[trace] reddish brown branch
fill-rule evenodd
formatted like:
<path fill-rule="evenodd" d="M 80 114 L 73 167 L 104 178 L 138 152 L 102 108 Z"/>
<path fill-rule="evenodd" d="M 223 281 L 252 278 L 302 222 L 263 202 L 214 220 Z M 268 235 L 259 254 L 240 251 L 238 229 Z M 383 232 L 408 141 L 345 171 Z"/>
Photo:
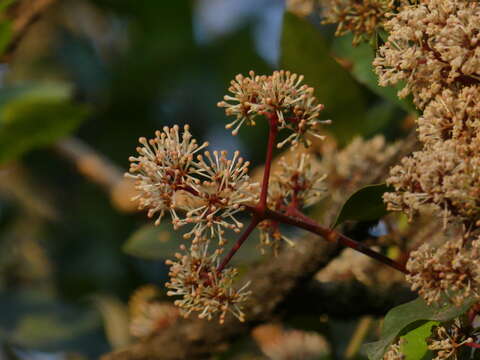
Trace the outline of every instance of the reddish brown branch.
<path fill-rule="evenodd" d="M 269 124 L 269 131 L 267 148 L 265 165 L 260 196 L 259 206 L 259 210 L 265 210 L 267 207 L 268 187 L 270 176 L 271 169 L 273 158 L 273 153 L 276 143 L 276 139 L 278 132 L 277 124 L 278 120 L 276 114 L 269 114 L 267 116 Z"/>

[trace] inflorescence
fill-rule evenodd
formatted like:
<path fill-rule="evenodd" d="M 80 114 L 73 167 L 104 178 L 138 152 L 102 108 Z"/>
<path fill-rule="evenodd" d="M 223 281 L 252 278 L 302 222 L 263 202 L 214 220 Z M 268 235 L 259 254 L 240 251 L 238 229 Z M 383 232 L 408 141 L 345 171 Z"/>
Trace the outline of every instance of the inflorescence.
<path fill-rule="evenodd" d="M 445 230 L 461 227 L 460 239 L 449 240 L 435 248 L 427 243 L 412 253 L 406 268 L 410 271 L 407 281 L 430 303 L 440 302 L 445 296 L 457 305 L 469 297 L 480 298 L 478 291 L 480 282 L 477 266 L 478 258 L 478 228 L 480 224 L 480 140 L 479 136 L 480 116 L 480 36 L 478 26 L 480 19 L 480 4 L 476 1 L 452 0 L 423 0 L 404 5 L 384 26 L 390 32 L 387 42 L 379 50 L 374 62 L 380 85 L 402 84 L 403 88 L 399 93 L 400 98 L 412 93 L 414 103 L 423 113 L 417 120 L 419 139 L 422 145 L 422 149 L 402 159 L 400 164 L 392 168 L 387 183 L 393 186 L 395 191 L 385 194 L 384 198 L 390 210 L 403 211 L 412 219 L 418 214 L 437 214 L 442 216 Z"/>
<path fill-rule="evenodd" d="M 219 102 L 217 106 L 225 108 L 226 116 L 234 116 L 235 120 L 226 125 L 226 129 L 233 129 L 231 134 L 236 135 L 243 124 L 254 126 L 257 121 L 265 116 L 275 116 L 279 130 L 288 129 L 293 133 L 276 146 L 281 147 L 288 143 L 296 146 L 300 141 L 309 146 L 310 142 L 305 135 L 309 134 L 323 140 L 323 136 L 319 134 L 319 125 L 331 123 L 329 120 L 319 120 L 320 113 L 323 109 L 323 105 L 319 103 L 313 94 L 314 88 L 302 84 L 303 76 L 283 70 L 274 72 L 271 76 L 264 75 L 260 76 L 250 71 L 248 78 L 240 74 L 236 76 L 228 90 L 232 94 L 224 96 L 224 101 Z"/>
<path fill-rule="evenodd" d="M 248 175 L 249 164 L 236 151 L 230 159 L 226 151 L 206 152 L 207 142 L 200 144 L 192 137 L 187 124 L 182 130 L 176 125 L 156 132 L 154 139 L 139 138 L 138 156 L 130 156 L 130 170 L 128 176 L 134 179 L 138 194 L 135 199 L 141 209 L 148 209 L 148 217 L 156 217 L 155 224 L 159 224 L 168 211 L 174 229 L 186 228 L 183 238 L 190 240 L 190 246 L 181 245 L 181 253 L 177 253 L 174 260 L 167 260 L 170 270 L 170 281 L 166 284 L 169 296 L 181 296 L 175 303 L 185 317 L 196 311 L 200 318 L 211 319 L 218 315 L 222 324 L 228 312 L 241 320 L 245 320 L 242 305 L 250 294 L 247 283 L 236 289 L 234 285 L 238 272 L 235 268 L 224 268 L 229 259 L 224 263 L 219 262 L 228 239 L 226 232 L 240 233 L 243 227 L 240 212 L 258 205 L 261 193 L 258 183 L 252 182 Z M 250 71 L 249 77 L 237 76 L 229 89 L 233 96 L 227 96 L 218 106 L 226 108 L 226 114 L 235 116 L 235 120 L 227 125 L 235 135 L 243 124 L 252 125 L 263 119 L 268 120 L 269 128 L 276 134 L 278 130 L 289 129 L 292 133 L 279 146 L 289 143 L 296 145 L 301 142 L 308 144 L 307 134 L 321 138 L 318 125 L 330 122 L 319 120 L 319 115 L 323 107 L 313 95 L 313 88 L 301 84 L 303 77 L 286 71 L 277 71 L 269 76 L 259 76 Z M 326 178 L 315 170 L 306 156 L 302 156 L 296 165 L 284 163 L 281 171 L 273 176 L 271 187 L 268 191 L 268 205 L 288 215 L 290 210 L 308 206 L 319 200 L 323 192 L 322 181 Z M 287 238 L 280 234 L 277 225 L 271 227 L 266 219 L 261 225 L 261 245 L 271 244 L 277 251 L 279 238 Z M 158 311 L 157 307 L 150 307 L 153 312 Z"/>

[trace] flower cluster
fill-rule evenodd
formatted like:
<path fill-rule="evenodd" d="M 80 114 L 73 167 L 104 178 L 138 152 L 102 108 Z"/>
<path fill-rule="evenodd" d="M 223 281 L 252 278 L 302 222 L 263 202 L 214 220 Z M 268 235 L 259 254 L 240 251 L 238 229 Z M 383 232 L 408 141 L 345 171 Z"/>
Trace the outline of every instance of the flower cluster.
<path fill-rule="evenodd" d="M 460 319 L 456 319 L 449 324 L 436 326 L 432 332 L 432 336 L 427 341 L 429 350 L 433 350 L 436 356 L 432 360 L 459 359 L 458 354 L 460 347 L 466 343 L 473 341 L 473 338 L 466 335 L 464 333 Z"/>
<path fill-rule="evenodd" d="M 385 23 L 385 27 L 389 32 L 388 40 L 385 45 L 381 47 L 374 62 L 380 85 L 384 86 L 401 82 L 405 84 L 398 96 L 403 97 L 411 93 L 416 105 L 422 109 L 437 95 L 448 89 L 456 91 L 464 86 L 479 84 L 480 78 L 480 37 L 478 26 L 480 19 L 480 4 L 476 1 L 454 0 L 422 0 L 417 4 L 409 6 L 403 6 L 398 13 Z"/>
<path fill-rule="evenodd" d="M 245 318 L 241 306 L 250 293 L 246 290 L 248 283 L 238 290 L 233 287 L 234 278 L 237 274 L 237 270 L 232 268 L 224 269 L 221 273 L 217 271 L 219 257 L 221 250 L 217 250 L 209 255 L 207 246 L 194 246 L 188 251 L 186 247 L 181 245 L 182 254 L 177 252 L 175 261 L 167 260 L 166 264 L 171 266 L 169 275 L 171 279 L 165 286 L 169 289 L 167 296 L 181 296 L 182 300 L 177 300 L 173 303 L 180 308 L 183 316 L 187 317 L 193 312 L 199 312 L 199 318 L 212 319 L 214 315 L 220 314 L 220 323 L 224 323 L 227 312 L 233 313 L 241 322 Z"/>
<path fill-rule="evenodd" d="M 318 202 L 324 195 L 326 191 L 324 183 L 327 176 L 320 171 L 319 162 L 309 154 L 300 153 L 288 161 L 283 158 L 279 161 L 277 171 L 272 174 L 269 187 L 268 202 L 269 208 L 286 214 L 295 217 L 298 210 L 312 205 Z M 280 247 L 282 240 L 287 242 L 288 244 L 293 245 L 292 241 L 280 231 L 279 224 L 271 220 L 264 220 L 258 227 L 260 231 L 260 244 L 262 249 L 267 246 L 272 247 L 275 253 Z"/>
<path fill-rule="evenodd" d="M 142 146 L 137 148 L 138 156 L 129 158 L 131 163 L 129 176 L 134 179 L 139 194 L 134 200 L 138 201 L 140 207 L 148 209 L 149 218 L 159 213 L 155 223 L 159 224 L 166 211 L 170 212 L 174 229 L 186 226 L 192 227 L 184 234 L 184 238 L 192 239 L 190 248 L 181 248 L 186 254 L 177 257 L 177 262 L 169 261 L 171 280 L 167 285 L 171 290 L 168 295 L 183 295 L 183 299 L 175 302 L 183 311 L 186 316 L 193 311 L 200 311 L 200 317 L 211 318 L 215 311 L 219 313 L 222 322 L 227 310 L 242 318 L 238 303 L 244 300 L 247 294 L 243 288 L 237 292 L 232 285 L 236 272 L 233 268 L 217 272 L 218 259 L 226 242 L 224 234 L 227 229 L 239 232 L 243 225 L 236 217 L 244 206 L 255 201 L 258 196 L 258 184 L 250 182 L 248 175 L 248 163 L 243 160 L 236 151 L 230 160 L 225 151 L 199 154 L 208 144 L 199 145 L 189 132 L 189 127 L 185 126 L 181 135 L 178 125 L 155 132 L 155 138 L 148 140 L 141 138 L 140 142 Z M 209 245 L 213 239 L 218 239 L 218 248 L 210 253 Z"/>
<path fill-rule="evenodd" d="M 235 117 L 234 121 L 226 125 L 226 129 L 233 129 L 231 134 L 236 135 L 243 124 L 250 125 L 255 125 L 258 120 L 264 117 L 268 117 L 275 120 L 275 124 L 278 129 L 289 129 L 293 133 L 277 146 L 281 147 L 288 143 L 295 145 L 302 142 L 308 145 L 309 141 L 305 135 L 310 134 L 316 137 L 323 138 L 319 133 L 319 125 L 330 122 L 326 120 L 319 120 L 320 113 L 323 109 L 323 105 L 319 103 L 313 94 L 314 89 L 306 85 L 302 85 L 303 76 L 282 70 L 274 72 L 271 76 L 257 75 L 251 70 L 248 77 L 239 74 L 231 81 L 231 85 L 228 89 L 232 95 L 226 95 L 223 101 L 219 102 L 217 106 L 225 108 L 226 115 Z"/>
<path fill-rule="evenodd" d="M 387 351 L 383 356 L 383 360 L 404 360 L 406 357 L 402 353 L 400 349 L 401 345 L 401 340 L 399 340 L 399 341 L 389 346 L 388 350 Z"/>
<path fill-rule="evenodd" d="M 406 212 L 411 217 L 420 212 L 436 211 L 443 214 L 445 227 L 448 221 L 475 222 L 480 218 L 480 159 L 477 155 L 479 149 L 478 144 L 460 144 L 452 139 L 444 142 L 438 142 L 403 159 L 401 164 L 393 167 L 387 182 L 395 187 L 396 192 L 386 193 L 383 198 L 388 204 L 388 209 Z"/>
<path fill-rule="evenodd" d="M 177 253 L 174 260 L 166 260 L 170 268 L 167 295 L 181 297 L 174 302 L 184 317 L 196 312 L 200 318 L 211 319 L 218 314 L 221 324 L 229 312 L 243 322 L 242 303 L 246 300 L 250 292 L 246 290 L 248 283 L 238 289 L 234 287 L 234 281 L 238 273 L 235 268 L 225 268 L 231 258 L 259 221 L 262 245 L 272 245 L 276 251 L 280 238 L 289 241 L 279 230 L 279 225 L 260 214 L 265 205 L 265 198 L 269 207 L 289 216 L 300 216 L 299 209 L 312 204 L 320 199 L 324 191 L 322 183 L 326 176 L 321 175 L 307 155 L 302 155 L 293 163 L 281 162 L 280 171 L 272 176 L 270 186 L 264 185 L 261 205 L 258 183 L 251 181 L 248 175 L 249 164 L 236 151 L 230 159 L 226 151 L 214 152 L 204 151 L 208 143 L 198 144 L 189 131 L 188 125 L 181 131 L 177 125 L 156 132 L 153 139 L 140 138 L 140 145 L 137 149 L 138 155 L 130 157 L 130 170 L 127 176 L 134 179 L 138 194 L 135 199 L 141 209 L 147 209 L 149 218 L 156 216 L 155 224 L 159 224 L 166 212 L 170 213 L 174 230 L 187 229 L 182 238 L 191 240 L 188 246 L 181 245 L 181 253 Z M 327 122 L 317 120 L 322 107 L 313 95 L 313 88 L 301 84 L 304 77 L 285 71 L 277 71 L 269 76 L 258 76 L 251 72 L 249 77 L 237 76 L 229 88 L 234 96 L 226 96 L 219 106 L 226 108 L 226 113 L 237 118 L 226 127 L 233 128 L 234 135 L 243 124 L 254 125 L 257 120 L 263 117 L 268 119 L 270 132 L 276 140 L 277 130 L 290 129 L 293 133 L 279 145 L 289 142 L 296 146 L 299 142 L 308 143 L 305 135 L 310 134 L 319 137 L 318 124 Z M 239 233 L 244 226 L 237 216 L 244 210 L 248 210 L 256 217 L 241 236 L 221 263 L 220 259 L 227 241 L 225 231 Z M 163 309 L 156 305 L 142 307 L 143 318 L 138 320 L 135 332 L 139 334 L 151 331 L 145 318 L 155 317 Z M 273 149 L 273 142 L 269 142 L 269 155 Z"/>
<path fill-rule="evenodd" d="M 400 164 L 392 168 L 387 182 L 396 190 L 383 196 L 390 210 L 404 211 L 411 218 L 419 213 L 442 214 L 445 230 L 448 225 L 463 225 L 465 233 L 459 239 L 446 241 L 435 252 L 427 243 L 412 253 L 407 268 L 411 273 L 407 279 L 429 303 L 440 301 L 443 293 L 458 305 L 469 296 L 478 296 L 478 270 L 475 264 L 478 255 L 477 236 L 480 217 L 480 140 L 479 136 L 480 116 L 480 41 L 478 25 L 480 21 L 480 5 L 477 1 L 457 0 L 420 0 L 403 6 L 385 25 L 390 34 L 387 43 L 380 48 L 374 63 L 381 85 L 404 83 L 398 96 L 403 97 L 411 93 L 415 104 L 424 113 L 417 119 L 419 139 L 422 145 L 422 149 L 403 159 Z"/>
<path fill-rule="evenodd" d="M 442 141 L 446 141 L 451 139 L 463 144 L 472 143 L 477 143 L 479 139 L 480 119 L 480 86 L 467 86 L 456 92 L 449 89 L 445 90 L 430 102 L 426 107 L 422 116 L 418 120 L 418 128 L 419 138 L 424 144 L 429 145 Z"/>
<path fill-rule="evenodd" d="M 372 38 L 387 19 L 387 14 L 392 11 L 394 2 L 390 0 L 319 0 L 323 8 L 324 23 L 328 24 L 333 23 L 339 23 L 335 35 L 341 36 L 351 32 L 354 36 L 353 41 L 354 46 L 363 41 L 367 41 Z"/>
<path fill-rule="evenodd" d="M 429 244 L 424 244 L 417 250 L 412 252 L 407 264 L 407 268 L 410 272 L 405 279 L 411 284 L 412 290 L 418 290 L 419 294 L 425 299 L 428 304 L 437 303 L 441 303 L 444 301 L 443 296 L 446 295 L 448 301 L 458 305 L 461 305 L 465 299 L 472 297 L 480 297 L 480 264 L 477 262 L 480 255 L 480 241 L 476 239 L 472 241 L 467 245 L 464 237 L 453 240 L 450 240 L 435 249 Z"/>
<path fill-rule="evenodd" d="M 152 217 L 159 212 L 156 224 L 160 223 L 165 211 L 170 211 L 172 223 L 176 229 L 187 224 L 194 224 L 193 229 L 184 235 L 187 239 L 193 236 L 194 241 L 218 237 L 220 246 L 225 244 L 224 229 L 230 229 L 237 232 L 244 226 L 234 217 L 245 205 L 255 201 L 257 194 L 257 184 L 251 184 L 247 175 L 249 163 L 244 161 L 237 151 L 230 160 L 225 151 L 210 154 L 207 150 L 203 156 L 197 153 L 209 144 L 198 145 L 190 133 L 187 124 L 181 136 L 177 125 L 171 128 L 165 127 L 162 132 L 157 130 L 155 139 L 140 138 L 141 147 L 136 148 L 139 156 L 130 158 L 130 177 L 134 179 L 139 195 L 133 199 L 138 201 L 140 208 L 148 208 L 148 216 Z"/>

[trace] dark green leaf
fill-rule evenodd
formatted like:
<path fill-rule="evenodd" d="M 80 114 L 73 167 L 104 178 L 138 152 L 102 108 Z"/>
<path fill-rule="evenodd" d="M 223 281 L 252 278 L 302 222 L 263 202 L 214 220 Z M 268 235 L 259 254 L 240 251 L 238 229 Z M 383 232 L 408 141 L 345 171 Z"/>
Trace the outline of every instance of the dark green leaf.
<path fill-rule="evenodd" d="M 164 222 L 157 226 L 148 224 L 143 226 L 129 237 L 123 246 L 123 251 L 130 255 L 146 259 L 155 260 L 169 258 L 178 250 L 181 238 L 181 233 L 172 231 L 170 224 Z"/>
<path fill-rule="evenodd" d="M 12 32 L 11 24 L 12 25 L 10 21 L 5 20 L 1 22 L 0 23 L 0 54 L 3 54 L 4 51 L 10 42 L 13 33 Z"/>
<path fill-rule="evenodd" d="M 20 346 L 29 347 L 39 350 L 51 351 L 77 348 L 82 348 L 82 344 L 101 329 L 101 322 L 97 312 L 87 308 L 59 302 L 52 295 L 36 291 L 24 291 L 20 292 L 0 292 L 0 305 L 10 310 L 2 315 L 0 322 L 0 335 L 3 339 Z"/>
<path fill-rule="evenodd" d="M 184 231 L 173 231 L 172 226 L 166 221 L 157 226 L 148 224 L 143 226 L 132 234 L 123 245 L 123 251 L 128 254 L 140 258 L 154 260 L 159 260 L 173 257 L 175 253 L 179 251 L 180 244 L 185 242 L 182 237 Z M 258 230 L 254 232 L 232 259 L 232 265 L 241 265 L 250 264 L 261 259 L 261 254 L 258 248 Z M 230 240 L 231 247 L 233 242 L 239 235 L 231 231 L 226 231 L 225 237 Z"/>
<path fill-rule="evenodd" d="M 408 325 L 421 320 L 437 321 L 442 322 L 450 320 L 464 313 L 477 301 L 473 298 L 466 301 L 462 306 L 458 307 L 449 304 L 442 306 L 428 306 L 420 297 L 412 301 L 394 308 L 388 312 L 384 320 L 381 339 L 377 342 L 365 344 L 364 348 L 370 360 L 381 360 L 386 350 Z"/>
<path fill-rule="evenodd" d="M 9 6 L 13 4 L 16 0 L 0 0 L 0 12 L 3 11 L 5 11 Z"/>
<path fill-rule="evenodd" d="M 305 75 L 305 83 L 315 88 L 315 94 L 321 103 L 325 105 L 323 116 L 332 118 L 332 125 L 327 128 L 334 133 L 340 142 L 347 143 L 354 135 L 364 135 L 364 122 L 366 107 L 364 96 L 361 88 L 348 71 L 343 68 L 331 57 L 325 40 L 316 28 L 307 21 L 287 12 L 284 17 L 283 31 L 281 45 L 281 64 L 284 69 Z"/>
<path fill-rule="evenodd" d="M 385 215 L 388 212 L 382 198 L 384 193 L 391 189 L 385 184 L 375 184 L 366 186 L 357 191 L 352 195 L 349 198 L 342 207 L 333 225 L 335 227 L 347 220 L 365 221 L 369 221 L 378 219 Z"/>
<path fill-rule="evenodd" d="M 401 86 L 392 87 L 394 86 L 382 87 L 378 85 L 378 77 L 374 72 L 372 63 L 374 59 L 375 55 L 373 48 L 368 44 L 362 43 L 355 47 L 351 45 L 352 36 L 342 36 L 335 39 L 333 43 L 333 51 L 337 56 L 350 62 L 352 66 L 351 72 L 355 79 L 367 87 L 376 94 L 396 104 L 408 112 L 412 113 L 416 112 L 415 107 L 411 102 L 405 99 L 403 100 L 398 98 L 397 93 Z"/>
<path fill-rule="evenodd" d="M 74 104 L 70 101 L 70 87 L 59 84 L 51 84 L 13 88 L 7 88 L 0 91 L 0 163 L 13 159 L 32 149 L 49 145 L 74 131 L 89 113 L 85 106 Z"/>
<path fill-rule="evenodd" d="M 433 327 L 440 323 L 437 321 L 430 321 L 423 323 L 418 327 L 410 331 L 400 338 L 403 340 L 400 346 L 400 352 L 405 356 L 405 360 L 426 360 L 432 358 L 432 352 L 428 350 L 428 345 L 426 339 L 430 336 Z"/>

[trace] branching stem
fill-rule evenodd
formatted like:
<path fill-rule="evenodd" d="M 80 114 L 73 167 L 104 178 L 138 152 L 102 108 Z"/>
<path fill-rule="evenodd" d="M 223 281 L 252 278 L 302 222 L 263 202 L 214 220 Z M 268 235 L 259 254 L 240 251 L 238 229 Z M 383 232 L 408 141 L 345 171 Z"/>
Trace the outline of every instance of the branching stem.
<path fill-rule="evenodd" d="M 403 264 L 397 262 L 380 253 L 373 250 L 364 244 L 354 240 L 332 229 L 320 225 L 314 220 L 304 214 L 294 206 L 288 208 L 285 214 L 280 212 L 270 210 L 267 205 L 268 189 L 274 149 L 278 132 L 278 119 L 276 113 L 269 113 L 264 114 L 268 120 L 269 128 L 268 142 L 266 155 L 265 168 L 262 183 L 259 203 L 255 206 L 247 206 L 244 208 L 252 214 L 252 220 L 251 222 L 217 268 L 217 273 L 223 270 L 251 233 L 260 222 L 266 220 L 272 220 L 283 224 L 292 225 L 318 235 L 322 237 L 329 242 L 336 243 L 349 247 L 383 263 L 403 273 L 408 274 L 408 272 Z"/>

